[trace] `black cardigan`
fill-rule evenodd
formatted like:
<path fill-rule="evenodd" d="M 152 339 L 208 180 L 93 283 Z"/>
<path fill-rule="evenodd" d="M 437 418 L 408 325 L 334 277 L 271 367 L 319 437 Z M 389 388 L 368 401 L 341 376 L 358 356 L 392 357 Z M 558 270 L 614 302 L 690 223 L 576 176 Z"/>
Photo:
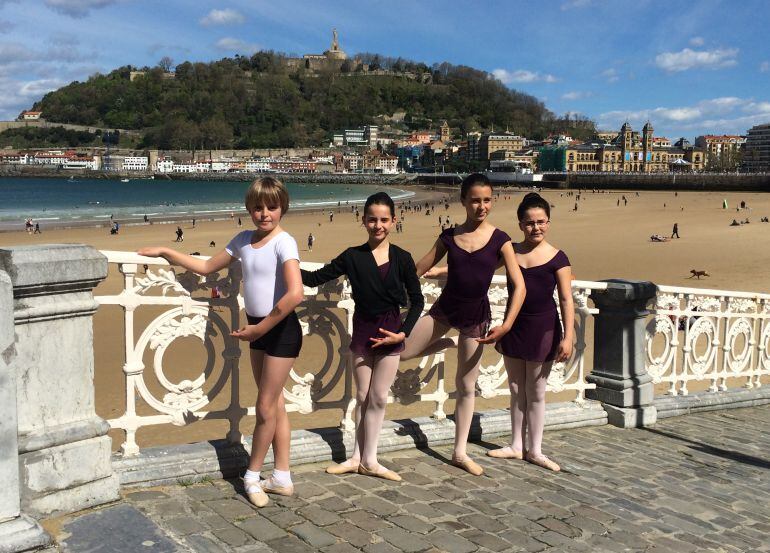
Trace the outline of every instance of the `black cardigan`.
<path fill-rule="evenodd" d="M 337 278 L 344 274 L 348 276 L 352 289 L 352 295 L 357 310 L 372 316 L 381 314 L 407 305 L 407 295 L 409 302 L 409 311 L 399 330 L 408 336 L 421 314 L 424 305 L 424 301 L 414 261 L 410 253 L 390 243 L 389 260 L 391 265 L 384 280 L 380 276 L 374 256 L 369 245 L 365 244 L 348 248 L 328 264 L 315 271 L 301 270 L 303 285 L 314 287 Z"/>

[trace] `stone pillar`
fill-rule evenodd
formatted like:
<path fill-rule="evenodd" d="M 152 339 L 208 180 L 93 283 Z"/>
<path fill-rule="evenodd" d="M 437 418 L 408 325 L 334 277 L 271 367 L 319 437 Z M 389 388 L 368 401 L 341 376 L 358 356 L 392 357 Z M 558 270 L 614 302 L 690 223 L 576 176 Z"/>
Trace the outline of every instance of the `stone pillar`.
<path fill-rule="evenodd" d="M 107 259 L 93 248 L 82 245 L 48 245 L 0 249 L 0 267 L 10 275 L 13 288 L 13 319 L 15 326 L 15 341 L 2 357 L 16 376 L 19 466 L 22 510 L 35 516 L 74 511 L 118 499 L 119 482 L 111 467 L 111 441 L 107 435 L 108 423 L 95 415 L 94 400 L 93 314 L 98 306 L 93 297 L 93 289 L 107 274 Z"/>
<path fill-rule="evenodd" d="M 0 549 L 1 553 L 26 551 L 43 547 L 50 544 L 50 538 L 34 520 L 21 513 L 18 452 L 17 425 L 16 377 L 6 359 L 13 355 L 14 332 L 13 317 L 13 293 L 11 280 L 5 272 L 0 271 L 0 484 Z"/>
<path fill-rule="evenodd" d="M 586 381 L 596 384 L 596 389 L 585 391 L 588 398 L 601 401 L 608 414 L 608 423 L 622 427 L 640 427 L 654 424 L 657 418 L 656 408 L 652 405 L 654 394 L 652 379 L 645 370 L 646 342 L 645 320 L 648 314 L 647 305 L 656 294 L 656 287 L 652 282 L 610 279 L 606 290 L 594 290 L 590 296 L 599 312 L 594 318 L 594 366 Z"/>

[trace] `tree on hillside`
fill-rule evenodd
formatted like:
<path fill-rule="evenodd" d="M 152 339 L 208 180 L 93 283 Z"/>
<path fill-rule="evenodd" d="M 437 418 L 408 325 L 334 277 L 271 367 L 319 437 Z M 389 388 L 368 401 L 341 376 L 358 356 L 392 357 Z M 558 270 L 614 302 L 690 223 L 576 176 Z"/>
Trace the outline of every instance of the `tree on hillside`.
<path fill-rule="evenodd" d="M 172 67 L 173 67 L 173 60 L 169 56 L 165 56 L 160 59 L 158 66 L 159 67 L 166 73 L 170 72 Z"/>

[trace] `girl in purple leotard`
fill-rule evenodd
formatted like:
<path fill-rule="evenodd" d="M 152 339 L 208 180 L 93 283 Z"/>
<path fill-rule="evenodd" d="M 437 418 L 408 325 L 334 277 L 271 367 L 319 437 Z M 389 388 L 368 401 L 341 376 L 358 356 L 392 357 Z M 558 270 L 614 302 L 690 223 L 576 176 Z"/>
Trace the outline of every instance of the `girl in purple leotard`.
<path fill-rule="evenodd" d="M 417 274 L 423 275 L 446 255 L 448 259 L 447 281 L 440 296 L 427 315 L 420 319 L 406 342 L 400 358 L 409 359 L 443 348 L 440 340 L 452 327 L 459 331 L 456 382 L 455 440 L 452 463 L 475 475 L 483 474 L 483 469 L 468 457 L 466 449 L 475 403 L 475 388 L 483 346 L 497 341 L 511 328 L 525 296 L 524 282 L 508 235 L 493 226 L 487 219 L 492 207 L 492 187 L 486 176 L 472 173 L 462 183 L 460 197 L 466 212 L 466 220 L 461 226 L 444 230 L 431 249 L 417 264 Z M 493 275 L 501 258 L 505 266 L 509 281 L 513 283 L 511 297 L 503 324 L 490 329 L 491 314 L 487 295 Z"/>
<path fill-rule="evenodd" d="M 499 458 L 524 459 L 550 470 L 559 471 L 560 467 L 541 452 L 545 413 L 545 392 L 547 378 L 554 362 L 566 361 L 572 354 L 574 334 L 574 310 L 571 289 L 571 266 L 566 254 L 545 241 L 550 222 L 550 205 L 535 192 L 525 196 L 517 210 L 520 228 L 524 235 L 524 241 L 514 245 L 516 259 L 522 271 L 527 291 L 526 298 L 510 331 L 497 342 L 496 349 L 503 354 L 511 392 L 510 408 L 512 425 L 512 441 L 510 446 L 488 451 L 489 456 Z M 564 328 L 563 333 L 553 295 L 557 286 Z"/>
<path fill-rule="evenodd" d="M 377 447 L 389 391 L 395 379 L 404 342 L 420 316 L 424 302 L 413 259 L 408 252 L 390 243 L 387 236 L 396 223 L 394 202 L 385 192 L 378 192 L 369 197 L 365 203 L 363 223 L 369 236 L 368 241 L 361 245 L 348 248 L 327 265 L 315 271 L 301 271 L 303 284 L 314 287 L 346 274 L 351 286 L 355 309 L 353 317 L 353 331 L 350 344 L 356 388 L 356 436 L 354 450 L 349 460 L 326 468 L 329 474 L 340 474 L 355 472 L 394 481 L 402 480 L 398 474 L 380 465 L 377 460 Z M 399 309 L 407 303 L 408 298 L 409 310 L 403 322 Z"/>

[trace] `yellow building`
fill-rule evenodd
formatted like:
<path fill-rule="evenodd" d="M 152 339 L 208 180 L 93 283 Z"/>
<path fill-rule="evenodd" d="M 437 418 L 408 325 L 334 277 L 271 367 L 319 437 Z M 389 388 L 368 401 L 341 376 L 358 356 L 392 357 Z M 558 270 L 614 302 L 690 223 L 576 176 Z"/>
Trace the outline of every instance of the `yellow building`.
<path fill-rule="evenodd" d="M 481 160 L 490 160 L 493 153 L 502 150 L 515 152 L 524 148 L 525 138 L 508 132 L 504 133 L 490 133 L 482 135 L 479 141 L 479 152 Z"/>
<path fill-rule="evenodd" d="M 648 121 L 643 128 L 641 135 L 633 130 L 627 121 L 611 143 L 603 144 L 597 141 L 567 146 L 562 170 L 585 172 L 642 172 L 646 173 L 667 172 L 676 170 L 701 171 L 705 164 L 705 151 L 697 148 L 680 149 L 656 145 L 653 135 L 654 129 Z M 551 167 L 542 167 L 541 170 L 549 170 Z"/>

